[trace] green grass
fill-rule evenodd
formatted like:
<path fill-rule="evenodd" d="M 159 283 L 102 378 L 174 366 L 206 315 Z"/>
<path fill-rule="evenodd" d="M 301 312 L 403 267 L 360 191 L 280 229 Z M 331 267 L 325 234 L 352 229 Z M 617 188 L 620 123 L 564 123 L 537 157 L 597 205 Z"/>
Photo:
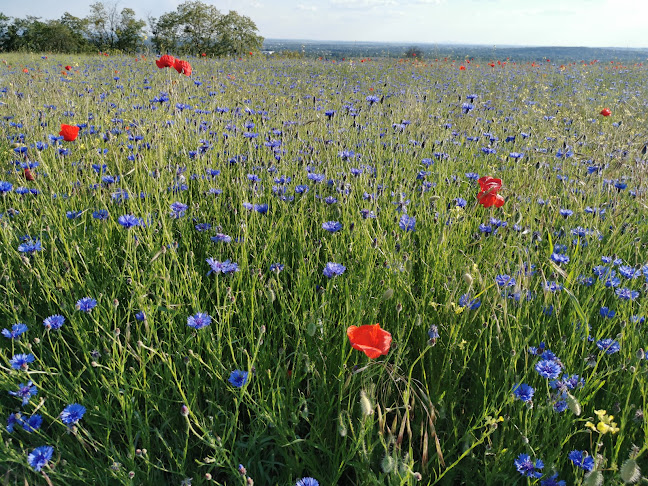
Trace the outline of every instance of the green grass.
<path fill-rule="evenodd" d="M 642 293 L 636 301 L 623 301 L 591 271 L 607 255 L 637 269 L 646 264 L 646 67 L 601 65 L 470 67 L 464 72 L 451 63 L 345 62 L 192 59 L 192 78 L 157 69 L 150 58 L 7 56 L 0 73 L 3 124 L 2 175 L 15 189 L 0 196 L 0 328 L 23 322 L 30 330 L 18 340 L 2 339 L 0 388 L 9 391 L 31 379 L 39 391 L 26 407 L 4 391 L 0 396 L 2 419 L 14 412 L 44 416 L 38 432 L 0 430 L 0 468 L 3 484 L 179 484 L 188 477 L 196 484 L 290 484 L 308 475 L 327 485 L 481 484 L 540 484 L 517 473 L 514 461 L 522 452 L 545 462 L 544 479 L 554 471 L 569 484 L 581 484 L 584 475 L 566 457 L 571 450 L 588 450 L 609 484 L 621 484 L 617 470 L 631 453 L 645 469 L 646 360 L 638 354 L 646 345 L 646 327 L 630 318 L 646 313 L 644 276 L 619 284 Z M 582 412 L 554 412 L 550 384 L 533 369 L 538 359 L 527 351 L 542 342 L 560 358 L 565 373 L 583 376 L 586 385 L 571 391 Z M 394 336 L 389 354 L 373 361 L 349 346 L 347 326 L 378 323 Z M 27 147 L 58 133 L 61 123 L 95 125 L 96 135 L 85 128 L 75 142 L 61 142 L 71 155 L 60 156 L 55 146 L 18 155 L 13 150 L 21 132 Z M 471 172 L 502 178 L 505 207 L 485 209 L 477 204 L 478 185 L 464 175 Z M 584 426 L 600 408 L 614 415 L 620 432 L 600 436 Z M 27 454 L 40 445 L 55 446 L 52 460 L 40 475 L 27 465 Z M 75 428 L 65 427 L 58 415 L 70 403 L 84 404 L 88 411 Z M 237 262 L 241 270 L 231 275 L 208 275 L 207 258 Z M 515 276 L 519 302 L 502 294 L 494 280 L 500 274 Z M 513 386 L 524 381 L 536 389 L 532 407 L 513 398 Z M 400 230 L 397 203 L 409 200 L 405 210 L 417 219 L 414 232 Z M 43 250 L 27 256 L 17 250 L 23 235 L 41 239 Z M 9 361 L 15 353 L 32 353 L 36 359 L 27 370 L 12 370 Z M 280 174 L 293 178 L 286 186 L 292 202 L 281 201 L 271 188 Z M 199 311 L 213 316 L 212 325 L 195 332 L 186 319 Z M 38 162 L 35 182 L 26 182 L 13 161 Z M 116 220 L 127 213 L 145 219 L 146 226 L 125 230 Z M 240 389 L 227 383 L 233 369 L 249 371 L 249 382 Z M 329 280 L 321 272 L 328 261 L 346 265 L 346 273 Z M 615 338 L 621 345 L 617 354 L 603 354 L 594 341 Z M 566 245 L 570 262 L 559 266 L 549 259 L 556 245 Z M 57 313 L 67 320 L 59 331 L 44 329 L 42 320 Z M 492 217 L 508 223 L 488 237 L 478 229 Z M 482 301 L 478 310 L 458 307 L 459 298 L 468 292 Z M 99 303 L 89 314 L 75 309 L 76 301 L 89 295 Z M 178 200 L 190 206 L 184 218 L 170 218 L 170 204 Z M 270 204 L 266 215 L 244 209 L 243 202 Z M 462 114 L 461 106 L 472 93 L 479 95 L 470 114 Z M 339 220 L 344 230 L 330 235 L 321 224 Z M 484 132 L 498 137 L 493 156 L 481 152 L 490 142 Z M 217 231 L 232 236 L 231 244 L 210 241 Z M 543 291 L 546 280 L 564 285 L 562 292 Z M 19 186 L 39 189 L 39 195 L 18 195 Z M 307 169 L 326 176 L 324 182 L 309 181 Z M 607 320 L 598 311 L 604 304 L 617 312 Z M 93 210 L 108 209 L 108 220 L 93 219 Z M 59 64 L 78 66 L 63 80 Z M 579 239 L 570 233 L 578 226 L 592 231 Z M 438 326 L 439 338 L 428 343 L 428 328 Z M 579 284 L 579 274 L 595 278 L 592 287 Z M 268 140 L 281 140 L 280 153 L 263 144 Z M 361 158 L 344 161 L 342 150 L 353 150 Z M 113 185 L 100 182 L 105 174 L 121 176 Z M 149 103 L 162 92 L 169 94 L 167 103 Z M 112 197 L 120 188 L 131 196 L 119 202 Z M 603 180 L 626 180 L 625 191 Z M 309 184 L 308 193 L 294 194 L 297 184 Z M 606 209 L 602 216 L 586 213 L 586 207 Z M 377 218 L 362 219 L 360 209 L 372 210 Z M 610 119 L 597 115 L 604 106 L 613 110 Z M 558 158 L 555 152 L 569 148 L 574 156 Z M 211 147 L 192 158 L 204 139 Z M 276 262 L 286 265 L 281 273 L 268 270 Z M 66 211 L 83 211 L 77 219 L 67 219 Z M 208 231 L 196 231 L 198 222 L 213 225 Z M 221 170 L 217 177 L 206 177 L 206 168 Z M 466 208 L 455 208 L 456 197 L 467 200 Z M 559 214 L 561 207 L 574 211 L 567 219 Z M 107 164 L 100 176 L 91 164 Z M 369 94 L 383 99 L 370 106 Z M 103 133 L 120 129 L 104 142 Z M 177 102 L 193 106 L 180 112 Z"/>

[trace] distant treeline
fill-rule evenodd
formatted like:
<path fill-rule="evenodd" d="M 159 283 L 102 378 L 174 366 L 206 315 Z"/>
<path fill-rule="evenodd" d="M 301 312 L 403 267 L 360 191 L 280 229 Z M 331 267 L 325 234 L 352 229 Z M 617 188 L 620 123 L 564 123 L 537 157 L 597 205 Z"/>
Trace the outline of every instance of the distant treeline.
<path fill-rule="evenodd" d="M 287 51 L 298 53 L 306 57 L 320 57 L 339 60 L 347 58 L 414 58 L 429 60 L 440 59 L 450 59 L 460 61 L 467 59 L 485 62 L 493 60 L 525 62 L 551 61 L 559 63 L 599 61 L 616 61 L 624 63 L 644 62 L 648 60 L 648 49 L 565 47 L 508 47 L 461 45 L 435 45 L 425 44 L 419 45 L 392 43 L 366 42 L 349 42 L 267 39 L 263 43 L 263 50 L 276 52 Z"/>
<path fill-rule="evenodd" d="M 90 14 L 82 19 L 67 12 L 58 20 L 42 20 L 38 17 L 12 18 L 0 13 L 0 51 L 9 52 L 18 51 L 41 52 L 82 53 L 101 51 L 135 53 L 149 49 L 177 54 L 186 54 L 218 56 L 239 55 L 246 52 L 260 50 L 264 40 L 258 33 L 255 23 L 249 18 L 234 11 L 224 14 L 214 7 L 200 1 L 184 1 L 175 11 L 164 13 L 159 18 L 150 17 L 146 20 L 138 19 L 131 8 L 118 9 L 117 3 L 96 2 L 90 6 Z"/>

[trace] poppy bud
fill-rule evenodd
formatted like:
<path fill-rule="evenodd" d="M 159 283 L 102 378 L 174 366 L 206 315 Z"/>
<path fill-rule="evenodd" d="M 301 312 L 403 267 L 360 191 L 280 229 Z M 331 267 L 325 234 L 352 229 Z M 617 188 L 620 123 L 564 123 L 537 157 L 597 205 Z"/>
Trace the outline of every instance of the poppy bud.
<path fill-rule="evenodd" d="M 386 454 L 383 458 L 381 462 L 381 468 L 384 473 L 387 474 L 391 473 L 394 470 L 396 463 L 395 459 L 390 455 Z"/>
<path fill-rule="evenodd" d="M 373 414 L 373 406 L 365 391 L 361 389 L 360 396 L 360 402 L 361 408 L 363 415 L 368 416 Z"/>
<path fill-rule="evenodd" d="M 473 278 L 471 274 L 467 271 L 463 274 L 463 279 L 469 286 L 473 284 Z"/>
<path fill-rule="evenodd" d="M 572 395 L 568 393 L 567 400 L 567 404 L 570 410 L 577 416 L 579 416 L 581 412 L 581 408 L 580 404 L 576 398 Z"/>
<path fill-rule="evenodd" d="M 604 481 L 603 475 L 600 471 L 596 471 L 592 471 L 585 475 L 583 483 L 582 482 L 583 486 L 602 486 Z"/>
<path fill-rule="evenodd" d="M 630 458 L 624 462 L 619 471 L 622 480 L 626 483 L 637 483 L 641 476 L 641 472 L 635 460 Z"/>
<path fill-rule="evenodd" d="M 181 412 L 180 412 L 182 416 L 187 417 L 189 414 L 189 409 L 186 405 L 182 405 L 181 410 Z"/>

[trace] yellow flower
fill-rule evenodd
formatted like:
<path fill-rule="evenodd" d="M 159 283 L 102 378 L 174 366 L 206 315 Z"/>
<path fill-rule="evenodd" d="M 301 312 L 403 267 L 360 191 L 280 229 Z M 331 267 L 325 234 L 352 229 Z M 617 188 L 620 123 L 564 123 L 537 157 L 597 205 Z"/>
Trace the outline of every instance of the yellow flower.
<path fill-rule="evenodd" d="M 609 433 L 614 434 L 621 430 L 617 427 L 617 423 L 613 422 L 614 416 L 612 415 L 607 415 L 606 410 L 595 410 L 595 413 L 599 421 L 599 422 L 595 427 L 593 423 L 588 421 L 585 425 L 586 427 L 603 434 Z"/>

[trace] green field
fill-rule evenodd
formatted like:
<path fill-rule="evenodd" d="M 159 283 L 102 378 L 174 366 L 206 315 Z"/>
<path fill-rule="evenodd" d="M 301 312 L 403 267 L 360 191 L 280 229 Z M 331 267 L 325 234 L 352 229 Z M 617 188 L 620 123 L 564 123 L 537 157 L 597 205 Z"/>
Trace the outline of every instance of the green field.
<path fill-rule="evenodd" d="M 0 327 L 6 330 L 0 338 L 0 412 L 8 425 L 0 430 L 0 484 L 109 485 L 311 485 L 516 484 L 619 484 L 646 469 L 647 331 L 645 325 L 648 228 L 646 220 L 648 75 L 646 66 L 593 63 L 556 65 L 438 62 L 270 60 L 252 56 L 234 60 L 191 59 L 191 77 L 155 65 L 154 58 L 97 56 L 77 57 L 15 54 L 0 59 L 0 166 Z M 351 346 L 347 328 L 377 323 L 393 337 L 387 353 L 374 358 Z M 501 178 L 503 207 L 482 207 L 478 178 Z M 82 128 L 74 142 L 59 138 L 62 123 Z M 80 419 L 61 412 L 73 403 L 86 407 Z M 43 445 L 53 454 L 39 461 L 29 454 Z"/>

